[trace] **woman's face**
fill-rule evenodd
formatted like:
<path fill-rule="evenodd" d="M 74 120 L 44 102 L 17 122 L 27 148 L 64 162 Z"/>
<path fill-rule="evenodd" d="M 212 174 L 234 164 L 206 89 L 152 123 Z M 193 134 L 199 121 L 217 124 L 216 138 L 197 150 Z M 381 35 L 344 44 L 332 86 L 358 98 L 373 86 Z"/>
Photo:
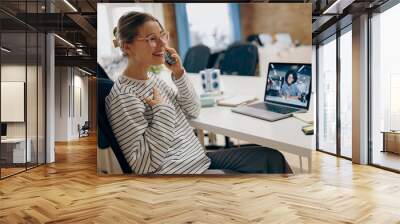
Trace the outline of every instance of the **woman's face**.
<path fill-rule="evenodd" d="M 293 75 L 291 74 L 290 73 L 287 79 L 287 81 L 289 85 L 293 83 L 294 79 L 293 80 Z"/>
<path fill-rule="evenodd" d="M 164 63 L 164 59 L 165 47 L 167 43 L 160 39 L 160 38 L 163 33 L 163 31 L 160 26 L 156 21 L 148 21 L 138 28 L 138 34 L 132 43 L 125 43 L 124 48 L 125 52 L 128 54 L 128 58 L 145 65 L 158 65 Z"/>

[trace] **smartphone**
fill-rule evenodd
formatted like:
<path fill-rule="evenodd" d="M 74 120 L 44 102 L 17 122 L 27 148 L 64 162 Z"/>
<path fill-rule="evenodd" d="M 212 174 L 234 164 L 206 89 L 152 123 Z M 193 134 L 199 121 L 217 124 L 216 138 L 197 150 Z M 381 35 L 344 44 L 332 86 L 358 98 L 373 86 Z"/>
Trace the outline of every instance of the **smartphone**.
<path fill-rule="evenodd" d="M 166 51 L 164 55 L 165 60 L 168 65 L 172 65 L 176 63 L 176 59 L 172 57 L 171 53 L 167 51 Z"/>

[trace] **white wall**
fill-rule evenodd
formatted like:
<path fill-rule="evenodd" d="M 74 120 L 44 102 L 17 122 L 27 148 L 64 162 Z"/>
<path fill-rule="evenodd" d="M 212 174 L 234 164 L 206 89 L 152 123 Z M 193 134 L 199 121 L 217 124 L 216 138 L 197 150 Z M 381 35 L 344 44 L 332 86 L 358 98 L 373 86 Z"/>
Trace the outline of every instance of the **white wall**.
<path fill-rule="evenodd" d="M 85 121 L 88 121 L 88 78 L 82 76 L 83 74 L 77 69 L 69 67 L 56 67 L 55 100 L 55 141 L 67 141 L 79 138 L 78 128 L 78 124 L 83 125 Z M 81 103 L 79 103 L 79 95 L 78 91 L 80 88 L 80 96 Z M 79 104 L 81 105 L 81 114 L 79 111 Z"/>
<path fill-rule="evenodd" d="M 68 102 L 69 98 L 68 93 L 69 92 L 68 87 L 69 83 L 68 68 L 66 67 L 56 67 L 55 70 L 55 141 L 68 141 L 68 116 L 69 118 L 68 109 Z"/>
<path fill-rule="evenodd" d="M 12 138 L 24 138 L 26 134 L 31 144 L 30 146 L 32 154 L 32 161 L 36 161 L 37 152 L 38 154 L 39 163 L 44 163 L 45 138 L 44 140 L 45 131 L 44 126 L 45 126 L 44 105 L 45 96 L 44 83 L 44 75 L 40 66 L 39 67 L 22 64 L 5 64 L 1 66 L 1 81 L 11 81 L 24 82 L 26 85 L 26 107 L 24 102 L 20 112 L 27 115 L 26 120 L 19 122 L 6 122 L 7 126 L 7 137 Z M 10 107 L 1 107 L 2 112 L 11 113 L 17 113 Z M 20 94 L 24 94 L 24 90 L 20 90 Z M 2 94 L 2 98 L 8 96 Z"/>
<path fill-rule="evenodd" d="M 28 73 L 29 74 L 36 74 L 36 67 L 30 66 L 25 67 L 25 63 L 24 65 L 12 64 L 8 64 L 10 65 L 2 65 L 1 68 L 1 81 L 11 81 L 26 82 L 25 78 L 26 74 L 26 68 Z M 25 137 L 25 123 L 27 122 L 7 122 L 7 136 L 10 137 Z M 29 90 L 27 94 L 28 97 L 27 101 L 29 102 L 34 101 L 30 98 L 35 97 L 36 97 L 36 89 L 35 92 L 30 94 Z M 28 119 L 29 123 L 33 119 L 29 113 L 28 115 Z M 9 108 L 1 108 L 1 110 L 6 110 Z M 31 127 L 31 125 L 28 126 Z"/>

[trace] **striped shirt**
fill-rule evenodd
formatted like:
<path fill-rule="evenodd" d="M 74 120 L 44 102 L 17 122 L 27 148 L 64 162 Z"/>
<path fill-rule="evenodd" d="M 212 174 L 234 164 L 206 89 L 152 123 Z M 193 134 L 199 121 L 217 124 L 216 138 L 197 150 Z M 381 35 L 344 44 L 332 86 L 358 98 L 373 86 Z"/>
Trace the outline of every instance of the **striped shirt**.
<path fill-rule="evenodd" d="M 119 76 L 106 99 L 106 112 L 117 141 L 125 157 L 132 168 L 133 172 L 137 174 L 146 174 L 150 173 L 161 174 L 200 174 L 207 170 L 210 165 L 210 160 L 206 155 L 199 141 L 195 135 L 193 129 L 188 122 L 188 119 L 195 118 L 199 115 L 200 107 L 199 99 L 186 74 L 177 80 L 172 79 L 177 87 L 177 91 L 172 88 L 154 74 L 148 73 L 149 79 L 145 80 L 138 80 L 127 77 L 123 75 Z M 153 98 L 153 87 L 158 88 L 163 103 L 150 107 L 144 99 Z"/>

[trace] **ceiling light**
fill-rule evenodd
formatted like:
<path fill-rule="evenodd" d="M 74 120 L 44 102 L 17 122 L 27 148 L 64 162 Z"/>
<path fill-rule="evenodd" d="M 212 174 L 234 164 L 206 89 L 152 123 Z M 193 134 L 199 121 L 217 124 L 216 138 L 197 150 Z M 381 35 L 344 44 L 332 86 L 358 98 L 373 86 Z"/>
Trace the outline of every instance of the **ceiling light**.
<path fill-rule="evenodd" d="M 12 51 L 6 48 L 2 47 L 1 46 L 1 51 L 3 51 L 7 53 L 10 53 Z"/>
<path fill-rule="evenodd" d="M 356 0 L 337 0 L 327 8 L 322 14 L 342 14 L 344 9 L 346 8 L 354 2 Z"/>
<path fill-rule="evenodd" d="M 54 34 L 56 37 L 68 45 L 74 48 L 75 48 L 75 45 L 74 45 L 70 42 L 60 36 L 56 34 Z"/>
<path fill-rule="evenodd" d="M 92 75 L 92 74 L 85 70 L 78 67 L 78 71 L 79 70 L 84 73 L 90 76 Z"/>
<path fill-rule="evenodd" d="M 64 1 L 73 11 L 78 12 L 78 10 L 69 2 L 67 1 L 69 0 L 64 0 Z"/>

